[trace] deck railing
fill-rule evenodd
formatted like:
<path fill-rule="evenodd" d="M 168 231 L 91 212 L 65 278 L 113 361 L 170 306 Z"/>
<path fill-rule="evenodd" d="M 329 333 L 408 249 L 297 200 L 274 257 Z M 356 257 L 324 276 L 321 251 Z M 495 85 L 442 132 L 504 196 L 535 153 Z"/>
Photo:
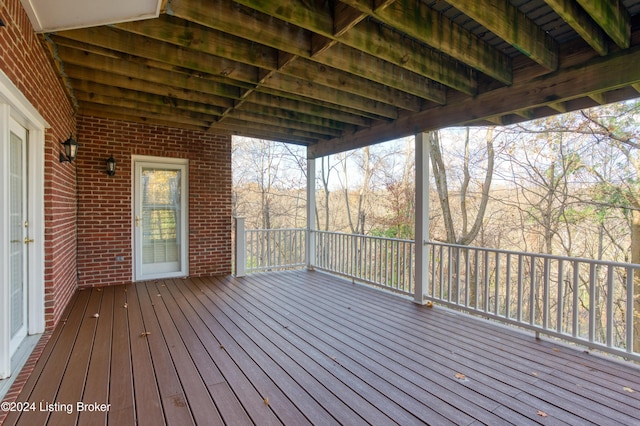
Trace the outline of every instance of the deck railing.
<path fill-rule="evenodd" d="M 315 240 L 316 246 L 314 268 L 326 271 L 408 295 L 413 293 L 415 255 L 414 242 L 410 240 L 384 238 L 354 234 L 320 231 L 315 231 L 316 236 Z"/>
<path fill-rule="evenodd" d="M 282 270 L 303 268 L 306 264 L 305 259 L 305 247 L 306 229 L 280 229 L 258 230 L 254 229 L 245 231 L 246 255 L 246 273 L 256 272 Z"/>
<path fill-rule="evenodd" d="M 517 326 L 589 347 L 640 361 L 640 348 L 634 348 L 634 279 L 640 279 L 640 265 L 531 253 L 519 252 L 431 242 L 426 244 L 429 254 L 426 269 L 428 273 L 427 299 L 449 307 L 480 315 L 504 323 Z M 414 292 L 415 245 L 413 241 L 314 230 L 315 258 L 310 261 L 314 268 L 408 295 Z M 303 229 L 282 229 L 278 230 L 246 230 L 246 272 L 252 272 L 301 268 L 305 266 L 305 241 L 308 232 Z"/>
<path fill-rule="evenodd" d="M 634 333 L 634 277 L 640 278 L 640 265 L 540 254 L 518 252 L 429 242 L 429 297 L 439 303 L 504 322 L 608 352 L 639 360 L 638 348 L 633 349 Z"/>

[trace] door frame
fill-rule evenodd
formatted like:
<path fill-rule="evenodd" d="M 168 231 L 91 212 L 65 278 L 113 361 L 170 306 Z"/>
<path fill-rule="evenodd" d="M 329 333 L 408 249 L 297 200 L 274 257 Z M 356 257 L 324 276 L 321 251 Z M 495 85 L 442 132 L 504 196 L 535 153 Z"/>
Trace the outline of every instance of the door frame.
<path fill-rule="evenodd" d="M 50 127 L 34 106 L 27 99 L 0 69 L 0 134 L 0 196 L 4 197 L 8 195 L 9 145 L 9 133 L 11 118 L 27 130 L 27 172 L 28 188 L 27 193 L 28 215 L 30 238 L 35 240 L 35 244 L 29 244 L 27 251 L 28 260 L 27 335 L 44 333 L 45 325 L 44 292 L 45 273 L 44 268 L 45 237 L 44 226 L 44 176 L 45 130 Z M 8 292 L 9 270 L 8 266 L 9 240 L 4 238 L 0 243 L 0 379 L 9 377 L 11 373 L 10 326 Z M 8 203 L 3 203 L 0 207 L 0 230 L 2 235 L 8 235 L 9 225 Z"/>
<path fill-rule="evenodd" d="M 182 158 L 176 158 L 152 156 L 132 155 L 131 168 L 132 183 L 131 194 L 132 202 L 131 213 L 132 271 L 132 281 L 137 281 L 153 279 L 188 276 L 189 272 L 189 195 L 188 191 L 189 187 L 189 160 Z M 141 251 L 139 251 L 137 230 L 136 225 L 137 200 L 138 190 L 138 178 L 136 170 L 138 164 L 143 164 L 172 167 L 182 167 L 184 175 L 181 180 L 182 187 L 181 198 L 181 222 L 180 227 L 183 240 L 180 246 L 180 260 L 181 270 L 177 272 L 141 276 L 140 265 Z"/>

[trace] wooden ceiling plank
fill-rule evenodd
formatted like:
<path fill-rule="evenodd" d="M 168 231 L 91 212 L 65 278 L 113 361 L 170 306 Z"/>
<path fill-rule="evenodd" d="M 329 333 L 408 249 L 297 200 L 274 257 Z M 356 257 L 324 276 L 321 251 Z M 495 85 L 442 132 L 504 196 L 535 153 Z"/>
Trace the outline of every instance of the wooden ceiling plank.
<path fill-rule="evenodd" d="M 174 87 L 217 96 L 220 100 L 215 104 L 229 107 L 233 105 L 232 100 L 239 98 L 240 92 L 238 87 L 226 84 L 222 84 L 202 78 L 187 74 L 154 68 L 143 63 L 118 59 L 114 59 L 61 46 L 58 49 L 60 57 L 66 64 L 75 65 L 79 67 L 93 69 L 118 75 Z"/>
<path fill-rule="evenodd" d="M 75 90 L 78 100 L 109 105 L 120 105 L 124 107 L 128 107 L 128 105 L 137 105 L 138 108 L 163 109 L 169 108 L 178 114 L 183 110 L 190 112 L 219 117 L 225 109 L 212 105 L 187 101 L 173 97 L 173 98 L 145 93 L 93 83 L 86 87 L 91 91 L 86 91 L 79 88 Z"/>
<path fill-rule="evenodd" d="M 294 129 L 310 133 L 314 133 L 320 137 L 325 139 L 340 136 L 343 132 L 328 128 L 316 125 L 283 118 L 269 116 L 242 109 L 240 110 L 236 109 L 231 112 L 228 117 L 260 124 L 276 125 L 276 126 L 285 128 Z"/>
<path fill-rule="evenodd" d="M 289 63 L 289 65 L 281 69 L 281 73 L 294 77 L 301 78 L 308 81 L 347 92 L 366 98 L 391 105 L 395 107 L 413 111 L 418 111 L 421 109 L 422 99 L 412 95 L 366 79 L 353 77 L 353 75 L 343 71 L 337 70 L 310 60 L 299 58 L 296 61 Z"/>
<path fill-rule="evenodd" d="M 263 87 L 279 90 L 283 92 L 290 93 L 307 98 L 311 100 L 318 100 L 338 106 L 344 106 L 349 108 L 376 116 L 390 119 L 394 119 L 398 117 L 398 112 L 396 108 L 355 95 L 317 84 L 297 78 L 281 74 L 274 75 L 263 83 Z"/>
<path fill-rule="evenodd" d="M 244 39 L 174 17 L 163 15 L 159 19 L 121 23 L 113 25 L 118 29 L 193 50 L 253 66 L 271 70 L 278 69 L 278 50 L 263 45 L 250 42 Z"/>
<path fill-rule="evenodd" d="M 76 90 L 76 96 L 82 105 L 91 103 L 137 110 L 143 110 L 158 114 L 169 116 L 170 115 L 193 118 L 197 116 L 204 121 L 214 121 L 219 117 L 222 112 L 221 108 L 208 107 L 202 104 L 198 105 L 166 101 L 162 103 L 162 99 L 151 100 L 147 98 L 144 102 L 132 97 L 116 97 L 94 92 L 85 92 L 80 90 Z"/>
<path fill-rule="evenodd" d="M 630 46 L 630 18 L 627 10 L 620 0 L 577 0 L 578 3 L 609 36 L 620 48 L 625 49 Z"/>
<path fill-rule="evenodd" d="M 317 142 L 317 140 L 296 136 L 287 135 L 280 133 L 275 133 L 269 132 L 264 129 L 243 128 L 240 132 L 233 124 L 231 125 L 222 122 L 220 123 L 216 123 L 207 131 L 218 133 L 226 133 L 232 135 L 246 137 L 251 137 L 256 139 L 273 141 L 304 146 L 308 146 Z"/>
<path fill-rule="evenodd" d="M 338 43 L 322 54 L 313 59 L 319 63 L 349 72 L 371 81 L 388 86 L 397 90 L 440 104 L 446 103 L 446 93 L 443 85 L 418 74 L 396 66 L 373 56 L 340 43 Z"/>
<path fill-rule="evenodd" d="M 168 99 L 181 99 L 185 101 L 195 102 L 224 107 L 225 102 L 219 102 L 219 98 L 214 96 L 177 87 L 169 86 L 107 73 L 102 71 L 79 67 L 74 65 L 67 67 L 69 78 L 74 81 L 74 88 L 77 85 L 87 91 L 91 91 L 89 88 L 92 83 L 96 83 L 104 85 L 136 91 L 143 93 L 152 94 L 165 97 Z"/>
<path fill-rule="evenodd" d="M 206 73 L 219 75 L 243 82 L 256 84 L 258 76 L 256 67 L 251 66 L 211 55 L 175 46 L 171 46 L 157 40 L 123 31 L 113 27 L 94 27 L 84 29 L 72 30 L 56 33 L 61 37 L 81 41 L 120 52 L 165 63 L 174 66 Z"/>
<path fill-rule="evenodd" d="M 509 0 L 447 0 L 451 5 L 462 11 L 466 15 L 470 17 L 538 63 L 551 70 L 556 70 L 558 66 L 558 48 L 556 42 L 543 29 L 539 27 L 523 13 L 511 4 Z"/>
<path fill-rule="evenodd" d="M 316 116 L 322 119 L 332 120 L 360 127 L 370 127 L 372 120 L 348 111 L 344 109 L 335 109 L 330 106 L 326 106 L 315 103 L 310 103 L 300 99 L 292 99 L 284 97 L 276 91 L 266 91 L 262 88 L 263 92 L 254 92 L 247 101 L 260 105 L 282 109 L 289 113 L 294 112 Z"/>
<path fill-rule="evenodd" d="M 414 73 L 376 57 L 339 44 L 327 44 L 325 48 L 331 47 L 332 55 L 318 54 L 312 55 L 310 45 L 310 32 L 288 24 L 283 21 L 272 17 L 243 14 L 239 16 L 237 10 L 240 6 L 228 0 L 213 0 L 205 4 L 202 0 L 197 0 L 187 3 L 183 0 L 173 0 L 171 12 L 175 15 L 213 29 L 224 31 L 257 43 L 262 43 L 285 52 L 305 58 L 344 71 L 349 72 L 365 78 L 437 103 L 444 103 L 446 98 L 444 88 L 422 75 Z M 476 82 L 465 77 L 461 85 L 468 93 L 475 93 Z M 334 56 L 336 48 L 346 55 L 338 61 L 332 61 L 330 56 Z M 242 25 L 230 23 L 224 17 L 229 16 L 229 21 L 242 18 Z M 351 62 L 343 58 L 354 58 Z M 382 68 L 384 73 L 376 72 Z"/>
<path fill-rule="evenodd" d="M 175 128 L 177 125 L 175 121 L 162 119 L 157 117 L 148 117 L 129 114 L 121 111 L 113 112 L 102 111 L 101 106 L 95 105 L 91 106 L 88 106 L 78 111 L 80 115 L 92 116 L 107 119 L 111 119 L 116 121 L 142 123 L 148 125 Z M 207 131 L 210 126 L 208 123 L 192 124 L 184 123 L 180 123 L 180 128 L 201 131 Z"/>
<path fill-rule="evenodd" d="M 338 38 L 340 42 L 401 67 L 429 78 L 467 94 L 474 95 L 478 89 L 474 74 L 469 67 L 451 60 L 445 56 L 368 20 L 364 20 Z M 333 31 L 332 17 L 328 11 L 307 8 L 299 0 L 287 0 L 283 6 L 280 2 L 267 2 L 260 0 L 238 0 L 238 2 L 268 15 L 276 17 L 297 26 L 329 38 L 334 38 Z"/>
<path fill-rule="evenodd" d="M 485 42 L 475 35 L 445 17 L 422 2 L 410 1 L 398 1 L 383 5 L 377 5 L 377 9 L 372 9 L 370 0 L 342 0 L 353 7 L 376 18 L 381 21 L 434 48 L 471 67 L 476 69 L 501 82 L 508 85 L 512 83 L 512 74 L 510 61 L 507 55 Z"/>
<path fill-rule="evenodd" d="M 214 122 L 213 117 L 206 117 L 205 120 L 194 117 L 198 115 L 191 116 L 187 114 L 180 115 L 176 115 L 172 113 L 158 113 L 147 110 L 140 109 L 124 108 L 120 106 L 116 106 L 100 104 L 88 102 L 83 102 L 81 106 L 80 111 L 84 113 L 88 111 L 92 111 L 91 115 L 102 117 L 112 116 L 118 114 L 133 118 L 134 117 L 159 120 L 168 123 L 177 123 L 200 127 L 201 128 L 207 128 Z"/>
<path fill-rule="evenodd" d="M 256 114 L 275 117 L 318 126 L 342 132 L 353 132 L 358 128 L 354 125 L 333 119 L 322 118 L 318 116 L 304 113 L 294 110 L 287 110 L 269 105 L 262 105 L 248 100 L 243 105 L 241 110 Z"/>
<path fill-rule="evenodd" d="M 274 17 L 266 16 L 248 10 L 243 6 L 231 0 L 172 0 L 166 13 L 201 25 L 285 51 L 305 58 L 310 56 L 311 33 L 299 27 L 288 25 L 283 21 Z"/>
<path fill-rule="evenodd" d="M 472 98 L 466 98 L 458 102 L 436 107 L 416 113 L 405 115 L 390 123 L 378 123 L 350 135 L 314 145 L 309 152 L 313 158 L 398 138 L 424 131 L 439 129 L 465 122 L 477 121 L 518 110 L 541 107 L 582 97 L 587 93 L 613 90 L 640 83 L 640 67 L 630 67 L 629 63 L 640 63 L 640 46 L 611 56 L 597 58 L 580 66 L 575 66 L 535 78 L 527 82 L 486 92 Z"/>
<path fill-rule="evenodd" d="M 410 38 L 404 36 L 398 32 L 370 20 L 365 20 L 339 38 L 341 43 L 407 70 L 445 85 L 468 95 L 473 95 L 477 93 L 476 72 L 471 68 Z M 387 81 L 391 82 L 392 78 L 388 77 Z"/>
<path fill-rule="evenodd" d="M 566 22 L 601 56 L 605 56 L 608 52 L 607 40 L 603 31 L 583 9 L 579 7 L 575 0 L 545 0 L 546 3 Z"/>
<path fill-rule="evenodd" d="M 323 138 L 319 135 L 314 133 L 306 132 L 295 129 L 284 128 L 265 124 L 257 123 L 250 121 L 240 120 L 230 117 L 223 121 L 214 123 L 210 126 L 212 130 L 216 128 L 229 129 L 242 129 L 240 133 L 244 133 L 244 130 L 252 130 L 261 131 L 266 134 L 275 135 L 280 135 L 283 137 L 287 137 L 290 139 L 299 139 L 310 142 L 320 140 L 318 139 L 325 140 L 328 138 Z"/>

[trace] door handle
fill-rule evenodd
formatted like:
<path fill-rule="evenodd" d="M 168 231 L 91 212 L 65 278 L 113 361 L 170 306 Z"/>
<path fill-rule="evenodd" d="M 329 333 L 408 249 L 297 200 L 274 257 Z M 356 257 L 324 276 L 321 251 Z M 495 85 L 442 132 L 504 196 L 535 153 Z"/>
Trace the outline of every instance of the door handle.
<path fill-rule="evenodd" d="M 20 240 L 11 240 L 10 243 L 19 243 L 22 241 Z"/>
<path fill-rule="evenodd" d="M 30 239 L 27 237 L 25 237 L 24 240 L 24 244 L 26 244 L 33 243 L 34 241 L 34 239 Z"/>
<path fill-rule="evenodd" d="M 137 216 L 135 218 L 135 226 L 138 227 L 140 226 L 140 218 L 141 217 Z"/>

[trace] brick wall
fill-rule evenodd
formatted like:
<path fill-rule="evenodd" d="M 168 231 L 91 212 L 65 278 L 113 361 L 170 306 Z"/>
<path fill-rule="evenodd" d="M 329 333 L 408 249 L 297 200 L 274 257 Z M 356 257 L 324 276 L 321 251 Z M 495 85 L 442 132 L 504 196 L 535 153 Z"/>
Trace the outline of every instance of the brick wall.
<path fill-rule="evenodd" d="M 231 141 L 229 136 L 214 135 L 206 132 L 191 131 L 82 116 L 78 120 L 78 140 L 81 145 L 77 160 L 79 193 L 78 212 L 78 269 L 80 286 L 97 286 L 126 283 L 132 281 L 132 155 L 143 155 L 189 159 L 189 276 L 218 275 L 229 274 L 231 270 Z M 105 171 L 105 161 L 111 154 L 117 161 L 116 175 L 110 178 Z"/>
<path fill-rule="evenodd" d="M 75 121 L 73 108 L 48 57 L 44 45 L 34 32 L 30 22 L 19 0 L 2 0 L 0 4 L 0 17 L 6 25 L 0 28 L 0 68 L 44 118 L 50 126 L 45 135 L 45 242 L 45 301 L 46 323 L 49 329 L 57 322 L 77 284 L 75 264 L 75 236 L 76 204 L 75 171 L 73 166 L 68 163 L 59 163 L 60 142 L 66 140 L 71 133 L 75 133 Z"/>

